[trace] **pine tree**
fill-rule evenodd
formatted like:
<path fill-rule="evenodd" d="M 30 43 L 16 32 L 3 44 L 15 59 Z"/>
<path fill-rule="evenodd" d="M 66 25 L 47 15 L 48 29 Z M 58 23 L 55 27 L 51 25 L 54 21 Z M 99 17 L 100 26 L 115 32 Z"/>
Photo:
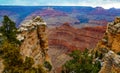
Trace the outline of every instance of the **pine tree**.
<path fill-rule="evenodd" d="M 7 40 L 10 42 L 14 43 L 18 43 L 18 40 L 16 39 L 17 29 L 14 22 L 7 16 L 4 16 L 3 20 L 2 25 L 0 28 L 0 33 L 2 33 L 2 36 Z"/>
<path fill-rule="evenodd" d="M 0 39 L 3 39 L 2 42 L 1 44 L 0 42 L 0 59 L 1 57 L 4 61 L 3 60 L 4 68 L 4 69 L 2 73 L 47 73 L 45 69 L 44 69 L 42 65 L 40 65 L 37 67 L 33 67 L 34 62 L 33 58 L 29 57 L 27 57 L 26 56 L 25 61 L 23 59 L 21 53 L 20 55 L 20 50 L 19 45 L 18 47 L 19 41 L 16 39 L 17 29 L 15 26 L 15 23 L 11 20 L 10 20 L 8 16 L 4 16 L 3 24 L 0 28 L 0 33 L 2 33 L 2 38 L 0 36 Z"/>
<path fill-rule="evenodd" d="M 21 53 L 20 55 L 20 51 L 19 47 L 12 43 L 7 42 L 9 41 L 4 41 L 0 47 L 0 59 L 1 57 L 4 61 L 3 60 L 4 68 L 4 69 L 2 73 L 47 73 L 45 69 L 44 69 L 42 65 L 38 65 L 38 67 L 33 67 L 34 62 L 33 58 L 29 57 L 27 57 L 26 56 L 25 61 L 23 59 Z"/>
<path fill-rule="evenodd" d="M 93 55 L 88 53 L 90 52 L 87 50 L 80 52 L 82 51 L 76 50 L 74 51 L 70 54 L 70 57 L 72 57 L 72 59 L 66 62 L 63 66 L 62 73 L 98 73 L 99 69 L 100 71 L 101 66 L 99 61 L 95 61 L 93 64 Z"/>

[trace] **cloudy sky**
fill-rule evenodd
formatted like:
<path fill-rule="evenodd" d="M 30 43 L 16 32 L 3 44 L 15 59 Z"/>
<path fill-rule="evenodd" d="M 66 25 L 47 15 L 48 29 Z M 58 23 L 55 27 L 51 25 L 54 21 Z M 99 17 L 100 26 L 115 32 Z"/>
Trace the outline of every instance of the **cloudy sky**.
<path fill-rule="evenodd" d="M 94 7 L 99 6 L 106 8 L 112 8 L 110 7 L 120 8 L 120 0 L 0 0 L 0 5 L 20 5 L 24 6 L 22 5 L 27 6 L 47 6 L 45 5 L 49 6 L 47 5 L 52 6 L 90 6 Z"/>

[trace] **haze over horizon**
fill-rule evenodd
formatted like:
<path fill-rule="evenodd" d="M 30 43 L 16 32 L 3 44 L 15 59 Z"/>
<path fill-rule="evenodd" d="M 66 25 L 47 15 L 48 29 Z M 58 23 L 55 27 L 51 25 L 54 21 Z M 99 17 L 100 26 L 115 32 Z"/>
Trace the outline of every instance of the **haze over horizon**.
<path fill-rule="evenodd" d="M 68 0 L 70 1 L 64 0 L 0 0 L 0 5 L 5 5 L 20 6 L 85 6 L 98 7 L 102 7 L 106 9 L 113 8 L 120 8 L 120 0 Z"/>

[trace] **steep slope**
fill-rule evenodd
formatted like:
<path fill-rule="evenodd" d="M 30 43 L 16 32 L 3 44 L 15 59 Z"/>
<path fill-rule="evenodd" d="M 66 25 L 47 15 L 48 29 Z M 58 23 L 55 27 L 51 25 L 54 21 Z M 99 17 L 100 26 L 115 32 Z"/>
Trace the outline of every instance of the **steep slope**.
<path fill-rule="evenodd" d="M 20 47 L 20 52 L 24 60 L 26 56 L 29 57 L 33 58 L 33 59 L 35 62 L 34 67 L 37 67 L 39 65 L 43 65 L 43 68 L 46 61 L 48 63 L 51 65 L 51 62 L 47 52 L 48 50 L 48 42 L 46 34 L 46 23 L 38 16 L 36 17 L 32 20 L 30 20 L 23 24 L 21 24 L 18 30 L 20 33 L 17 38 L 21 41 L 22 41 L 22 43 Z M 51 68 L 44 66 L 49 70 L 51 70 Z"/>
<path fill-rule="evenodd" d="M 76 28 L 72 27 L 69 23 L 66 23 L 62 25 L 62 26 L 54 28 L 49 29 L 48 32 L 49 32 L 48 34 L 49 38 L 48 36 L 49 41 L 49 45 L 56 45 L 54 44 L 59 45 L 63 45 L 65 46 L 71 51 L 75 49 L 84 50 L 86 48 L 94 48 L 96 43 L 102 38 L 104 31 L 105 33 L 105 28 L 104 26 L 88 27 L 80 28 Z"/>
<path fill-rule="evenodd" d="M 114 22 L 109 23 L 107 27 L 106 33 L 105 33 L 103 38 L 98 44 L 99 47 L 103 47 L 104 48 L 109 49 L 117 53 L 120 52 L 120 51 L 119 47 L 120 49 L 119 44 L 120 37 L 119 39 L 120 33 L 120 28 L 119 30 L 120 26 L 120 18 L 117 17 L 114 21 Z"/>
<path fill-rule="evenodd" d="M 102 58 L 103 62 L 103 65 L 99 73 L 120 73 L 120 55 L 116 54 L 119 53 L 120 53 L 120 44 L 119 46 L 120 42 L 119 39 L 120 41 L 120 17 L 116 17 L 114 21 L 110 23 L 108 23 L 106 33 L 104 35 L 103 39 L 100 41 L 99 42 L 97 45 L 97 46 L 94 50 L 94 51 L 98 51 L 99 53 L 103 54 L 103 60 Z"/>

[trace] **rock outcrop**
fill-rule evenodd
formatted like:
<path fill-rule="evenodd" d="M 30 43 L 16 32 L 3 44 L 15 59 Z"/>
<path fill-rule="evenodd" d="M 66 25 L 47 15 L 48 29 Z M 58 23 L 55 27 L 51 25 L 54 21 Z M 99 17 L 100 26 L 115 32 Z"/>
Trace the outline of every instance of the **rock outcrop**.
<path fill-rule="evenodd" d="M 117 17 L 114 21 L 115 22 L 108 23 L 107 29 L 105 34 L 104 35 L 103 39 L 99 42 L 97 47 L 105 48 L 113 51 L 116 53 L 120 52 L 120 48 L 119 50 L 120 46 L 119 44 L 120 44 L 119 40 L 120 42 L 120 18 Z"/>
<path fill-rule="evenodd" d="M 96 49 L 95 47 L 95 51 L 97 51 L 103 54 L 103 65 L 99 73 L 120 73 L 120 55 L 116 54 L 120 52 L 120 17 L 115 17 L 117 18 L 113 21 L 115 22 L 108 23 L 106 32 L 102 40 L 98 43 Z"/>
<path fill-rule="evenodd" d="M 29 57 L 33 58 L 34 62 L 35 62 L 34 67 L 37 67 L 39 65 L 44 65 L 45 62 L 47 62 L 51 64 L 51 63 L 48 53 L 47 54 L 48 48 L 48 41 L 46 33 L 46 23 L 38 16 L 33 19 L 25 22 L 21 24 L 18 30 L 20 33 L 19 33 L 17 38 L 22 42 L 20 48 L 20 52 L 24 60 L 26 56 Z"/>
<path fill-rule="evenodd" d="M 100 73 L 119 73 L 120 71 L 120 55 L 118 55 L 112 51 L 107 51 L 109 52 L 105 53 L 104 59 L 103 57 L 104 62 L 103 66 L 99 72 Z"/>

